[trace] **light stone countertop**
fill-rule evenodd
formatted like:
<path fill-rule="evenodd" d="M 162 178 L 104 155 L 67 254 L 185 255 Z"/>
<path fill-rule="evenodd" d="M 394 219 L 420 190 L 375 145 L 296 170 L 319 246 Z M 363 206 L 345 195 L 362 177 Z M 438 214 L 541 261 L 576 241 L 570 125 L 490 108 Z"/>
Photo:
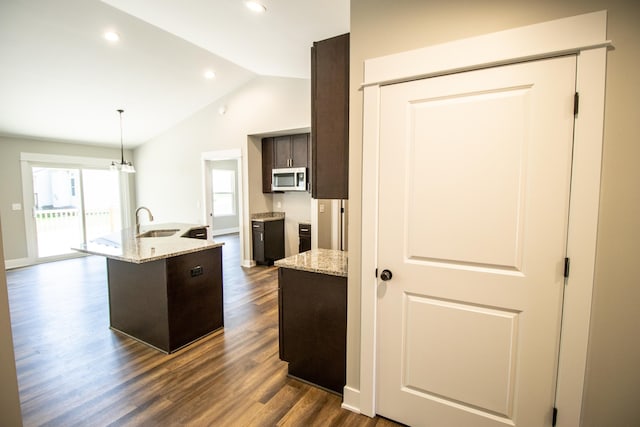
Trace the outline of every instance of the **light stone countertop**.
<path fill-rule="evenodd" d="M 336 276 L 347 277 L 348 255 L 347 251 L 343 251 L 328 249 L 314 249 L 302 253 L 275 261 L 274 265 L 283 268 L 287 268 Z"/>
<path fill-rule="evenodd" d="M 150 224 L 146 226 L 141 226 L 140 234 L 151 230 L 178 230 L 173 235 L 165 237 L 137 237 L 134 228 L 128 228 L 93 240 L 88 243 L 72 248 L 77 251 L 133 263 L 142 263 L 200 251 L 222 246 L 224 242 L 215 242 L 211 240 L 181 237 L 192 229 L 207 227 L 208 226 L 179 223 L 164 223 L 162 224 Z"/>
<path fill-rule="evenodd" d="M 271 221 L 280 220 L 285 218 L 285 213 L 283 212 L 265 212 L 261 213 L 256 213 L 251 215 L 251 220 L 253 221 L 257 221 L 264 222 Z"/>

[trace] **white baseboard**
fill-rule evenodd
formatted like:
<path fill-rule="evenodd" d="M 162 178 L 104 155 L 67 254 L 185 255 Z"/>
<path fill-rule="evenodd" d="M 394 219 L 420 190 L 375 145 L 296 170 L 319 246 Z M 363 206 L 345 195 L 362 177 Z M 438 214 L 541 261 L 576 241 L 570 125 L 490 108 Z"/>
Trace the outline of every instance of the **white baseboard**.
<path fill-rule="evenodd" d="M 235 233 L 239 233 L 239 227 L 233 227 L 235 228 L 217 229 L 212 229 L 211 231 L 211 235 L 214 236 L 218 236 L 222 235 Z"/>
<path fill-rule="evenodd" d="M 360 406 L 360 390 L 355 389 L 347 386 L 345 386 L 343 390 L 343 402 L 341 406 L 342 408 L 358 414 L 361 413 L 359 408 Z"/>
<path fill-rule="evenodd" d="M 28 258 L 18 258 L 20 259 L 15 259 L 5 260 L 5 270 L 6 270 L 23 267 L 31 265 Z"/>
<path fill-rule="evenodd" d="M 252 267 L 256 266 L 256 262 L 253 260 L 243 260 L 242 264 L 242 267 Z"/>

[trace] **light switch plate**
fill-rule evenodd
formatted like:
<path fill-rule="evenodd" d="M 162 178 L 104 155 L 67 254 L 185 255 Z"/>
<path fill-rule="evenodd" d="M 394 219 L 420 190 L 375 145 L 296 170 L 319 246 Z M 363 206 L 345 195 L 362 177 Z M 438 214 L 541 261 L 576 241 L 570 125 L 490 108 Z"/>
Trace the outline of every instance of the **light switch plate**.
<path fill-rule="evenodd" d="M 12 206 L 12 210 L 14 211 L 18 211 L 22 210 L 22 205 L 19 203 L 13 203 Z"/>
<path fill-rule="evenodd" d="M 320 213 L 324 213 L 325 211 L 325 205 L 323 204 L 319 204 L 319 211 Z"/>

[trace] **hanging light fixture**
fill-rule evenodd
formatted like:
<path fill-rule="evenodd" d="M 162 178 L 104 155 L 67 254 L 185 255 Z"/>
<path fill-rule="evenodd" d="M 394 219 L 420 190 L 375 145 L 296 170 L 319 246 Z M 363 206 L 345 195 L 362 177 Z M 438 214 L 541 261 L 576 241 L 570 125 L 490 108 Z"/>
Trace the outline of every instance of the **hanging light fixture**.
<path fill-rule="evenodd" d="M 135 173 L 135 169 L 131 162 L 125 162 L 124 158 L 124 154 L 122 126 L 122 114 L 125 110 L 119 109 L 117 111 L 120 117 L 120 130 L 121 152 L 121 162 L 112 161 L 110 168 L 111 170 L 124 172 L 125 173 Z"/>

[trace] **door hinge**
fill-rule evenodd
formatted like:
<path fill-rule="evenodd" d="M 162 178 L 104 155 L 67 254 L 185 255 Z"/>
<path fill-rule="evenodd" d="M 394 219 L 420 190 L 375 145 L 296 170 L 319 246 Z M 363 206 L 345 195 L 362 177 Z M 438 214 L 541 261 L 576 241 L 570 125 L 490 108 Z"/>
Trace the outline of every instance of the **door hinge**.
<path fill-rule="evenodd" d="M 567 278 L 569 277 L 570 267 L 570 260 L 569 258 L 565 258 L 564 261 L 564 277 Z"/>
<path fill-rule="evenodd" d="M 552 418 L 552 427 L 554 427 L 556 426 L 558 410 L 555 406 L 553 409 Z"/>
<path fill-rule="evenodd" d="M 378 268 L 376 268 L 375 271 L 375 276 L 377 279 L 378 275 Z"/>
<path fill-rule="evenodd" d="M 578 114 L 579 108 L 579 94 L 577 91 L 574 95 L 574 116 Z"/>

